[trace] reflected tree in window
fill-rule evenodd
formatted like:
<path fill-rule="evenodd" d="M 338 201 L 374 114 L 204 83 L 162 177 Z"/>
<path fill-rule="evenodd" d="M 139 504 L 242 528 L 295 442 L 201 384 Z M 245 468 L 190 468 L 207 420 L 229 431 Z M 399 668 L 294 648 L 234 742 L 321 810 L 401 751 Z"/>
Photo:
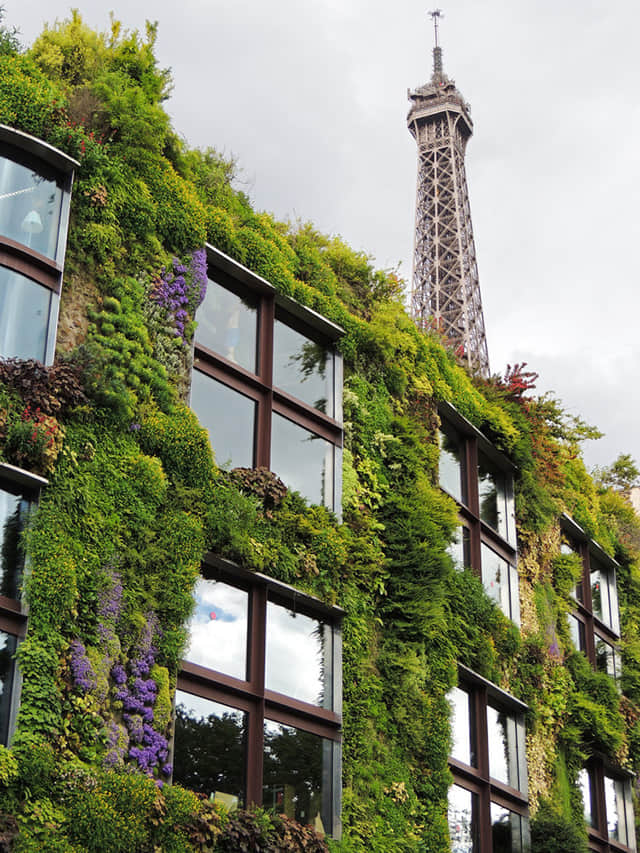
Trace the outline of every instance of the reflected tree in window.
<path fill-rule="evenodd" d="M 244 714 L 230 709 L 215 711 L 206 716 L 199 716 L 182 704 L 176 706 L 174 781 L 195 791 L 210 795 L 217 791 L 237 796 L 241 805 L 244 800 L 245 732 Z"/>
<path fill-rule="evenodd" d="M 302 823 L 314 823 L 322 811 L 323 741 L 320 737 L 298 729 L 266 722 L 264 738 L 263 803 L 266 808 L 272 808 Z"/>

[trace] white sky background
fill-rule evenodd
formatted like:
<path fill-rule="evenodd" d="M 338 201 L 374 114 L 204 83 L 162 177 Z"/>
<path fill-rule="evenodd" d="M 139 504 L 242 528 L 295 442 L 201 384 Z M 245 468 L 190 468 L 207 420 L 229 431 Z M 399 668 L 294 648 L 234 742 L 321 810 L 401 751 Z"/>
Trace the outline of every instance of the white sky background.
<path fill-rule="evenodd" d="M 525 361 L 542 375 L 537 390 L 553 390 L 571 411 L 600 427 L 608 437 L 585 445 L 587 464 L 608 464 L 621 452 L 629 452 L 640 462 L 638 363 L 639 359 L 637 246 L 640 228 L 640 62 L 638 56 L 640 6 L 632 0 L 448 0 L 440 28 L 445 70 L 470 104 L 476 130 L 467 151 L 467 173 L 492 371 L 503 372 L 506 364 Z M 338 233 L 355 248 L 371 253 L 380 267 L 395 266 L 410 281 L 417 149 L 406 127 L 406 90 L 427 82 L 431 73 L 432 28 L 425 11 L 433 6 L 413 0 L 272 0 L 268 3 L 231 0 L 183 0 L 178 3 L 129 1 L 114 11 L 125 27 L 144 29 L 145 17 L 160 21 L 157 51 L 160 64 L 172 68 L 175 85 L 168 107 L 176 129 L 193 146 L 212 146 L 238 159 L 243 185 L 256 206 L 283 218 L 310 220 L 323 232 Z M 68 16 L 70 8 L 61 0 L 6 0 L 6 23 L 19 27 L 24 43 L 30 43 L 45 23 Z M 90 25 L 108 28 L 108 8 L 96 0 L 86 0 L 79 10 Z"/>

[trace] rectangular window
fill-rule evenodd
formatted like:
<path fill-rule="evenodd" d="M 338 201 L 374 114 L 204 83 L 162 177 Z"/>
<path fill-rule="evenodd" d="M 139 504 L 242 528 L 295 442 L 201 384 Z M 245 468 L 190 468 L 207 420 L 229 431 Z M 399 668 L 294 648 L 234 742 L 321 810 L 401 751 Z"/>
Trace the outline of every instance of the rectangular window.
<path fill-rule="evenodd" d="M 36 359 L 45 363 L 52 363 L 55 347 L 57 316 L 65 250 L 73 172 L 78 163 L 60 151 L 20 131 L 0 125 L 0 358 Z"/>
<path fill-rule="evenodd" d="M 463 666 L 459 666 L 460 685 L 448 693 L 451 710 L 451 739 L 450 768 L 455 781 L 449 792 L 449 831 L 453 850 L 463 850 L 475 853 L 493 853 L 504 850 L 521 852 L 528 851 L 528 816 L 524 713 L 527 706 Z"/>
<path fill-rule="evenodd" d="M 283 584 L 209 555 L 195 593 L 195 609 L 189 623 L 190 643 L 178 680 L 173 780 L 231 806 L 255 803 L 288 815 L 334 836 L 340 832 L 339 794 L 341 706 L 341 610 L 327 606 Z"/>
<path fill-rule="evenodd" d="M 343 330 L 313 312 L 277 293 L 271 285 L 213 248 L 207 246 L 209 266 L 207 293 L 198 311 L 191 399 L 191 406 L 207 430 L 217 463 L 223 467 L 268 467 L 288 486 L 312 503 L 324 504 L 339 513 L 341 503 L 340 476 L 342 437 L 341 411 L 341 362 L 334 345 Z"/>
<path fill-rule="evenodd" d="M 439 432 L 439 482 L 441 487 L 457 501 L 460 527 L 449 551 L 456 569 L 469 568 L 481 577 L 485 590 L 507 617 L 520 625 L 519 581 L 516 565 L 515 530 L 513 518 L 513 467 L 509 460 L 492 447 L 484 436 L 447 404 L 440 404 L 441 425 Z"/>

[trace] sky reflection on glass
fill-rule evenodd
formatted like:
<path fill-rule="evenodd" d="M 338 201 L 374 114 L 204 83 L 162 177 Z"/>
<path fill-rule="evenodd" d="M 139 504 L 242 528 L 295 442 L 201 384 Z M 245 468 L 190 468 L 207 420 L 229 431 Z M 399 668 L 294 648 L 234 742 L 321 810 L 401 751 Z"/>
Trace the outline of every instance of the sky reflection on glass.
<path fill-rule="evenodd" d="M 454 687 L 447 696 L 452 708 L 451 722 L 452 742 L 451 757 L 471 766 L 475 766 L 475 756 L 472 751 L 470 697 L 468 693 L 458 687 Z"/>
<path fill-rule="evenodd" d="M 24 559 L 20 546 L 20 537 L 26 521 L 29 508 L 29 502 L 19 496 L 0 488 L 0 594 L 10 598 L 19 599 Z"/>
<path fill-rule="evenodd" d="M 475 796 L 472 792 L 457 785 L 453 785 L 449 788 L 448 801 L 448 820 L 451 849 L 457 853 L 476 853 L 478 848 L 476 834 L 476 822 L 474 818 L 475 804 Z"/>
<path fill-rule="evenodd" d="M 296 614 L 282 606 L 269 601 L 267 605 L 266 654 L 266 688 L 312 704 L 326 707 L 330 699 L 324 685 L 325 671 L 325 645 L 330 642 L 330 628 L 319 621 L 303 614 Z"/>
<path fill-rule="evenodd" d="M 504 474 L 496 469 L 480 450 L 478 456 L 478 482 L 480 513 L 480 518 L 499 533 L 503 538 L 507 538 L 506 490 Z"/>
<path fill-rule="evenodd" d="M 326 346 L 319 344 L 280 321 L 276 319 L 274 327 L 273 380 L 275 386 L 289 394 L 296 397 L 330 416 L 334 415 L 333 396 L 334 377 L 333 372 L 333 355 Z"/>
<path fill-rule="evenodd" d="M 3 746 L 8 744 L 12 697 L 15 669 L 14 657 L 17 646 L 17 637 L 0 631 L 0 742 Z"/>
<path fill-rule="evenodd" d="M 218 465 L 225 468 L 245 467 L 249 468 L 253 466 L 254 427 L 256 402 L 198 370 L 192 370 L 191 407 L 196 414 L 200 422 L 208 431 L 211 445 Z"/>
<path fill-rule="evenodd" d="M 241 297 L 209 278 L 205 299 L 197 311 L 196 317 L 198 324 L 195 337 L 199 343 L 234 363 L 254 373 L 257 368 L 257 300 L 254 296 Z"/>
<path fill-rule="evenodd" d="M 487 705 L 487 721 L 490 776 L 514 788 L 519 789 L 517 739 L 517 728 L 514 716 Z"/>
<path fill-rule="evenodd" d="M 195 608 L 189 623 L 189 645 L 185 655 L 186 660 L 240 679 L 246 679 L 248 614 L 248 593 L 223 582 L 210 579 L 200 578 L 195 587 Z"/>
<path fill-rule="evenodd" d="M 439 433 L 440 452 L 439 461 L 439 485 L 460 502 L 465 502 L 462 485 L 463 481 L 462 446 L 459 438 L 452 428 L 443 426 Z"/>
<path fill-rule="evenodd" d="M 28 278 L 5 267 L 0 267 L 0 358 L 35 359 L 41 361 L 45 360 L 48 327 L 52 292 Z"/>
<path fill-rule="evenodd" d="M 331 443 L 274 412 L 272 421 L 271 468 L 290 489 L 298 491 L 312 503 L 333 506 L 333 460 L 334 448 Z"/>

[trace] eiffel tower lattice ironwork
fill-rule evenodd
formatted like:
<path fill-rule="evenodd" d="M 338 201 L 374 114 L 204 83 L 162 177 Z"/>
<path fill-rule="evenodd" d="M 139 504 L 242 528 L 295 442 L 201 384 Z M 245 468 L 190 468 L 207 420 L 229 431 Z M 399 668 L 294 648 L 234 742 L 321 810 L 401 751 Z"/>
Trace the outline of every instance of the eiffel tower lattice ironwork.
<path fill-rule="evenodd" d="M 433 53 L 434 66 L 431 81 L 407 94 L 412 103 L 407 119 L 408 126 L 418 145 L 418 167 L 413 279 L 411 301 L 412 314 L 419 326 L 438 329 L 465 360 L 472 371 L 489 376 L 489 362 L 464 161 L 466 145 L 474 130 L 469 108 L 453 82 L 443 72 L 442 51 L 438 43 L 438 21 L 442 12 L 436 10 L 430 13 L 434 21 L 436 37 Z"/>

